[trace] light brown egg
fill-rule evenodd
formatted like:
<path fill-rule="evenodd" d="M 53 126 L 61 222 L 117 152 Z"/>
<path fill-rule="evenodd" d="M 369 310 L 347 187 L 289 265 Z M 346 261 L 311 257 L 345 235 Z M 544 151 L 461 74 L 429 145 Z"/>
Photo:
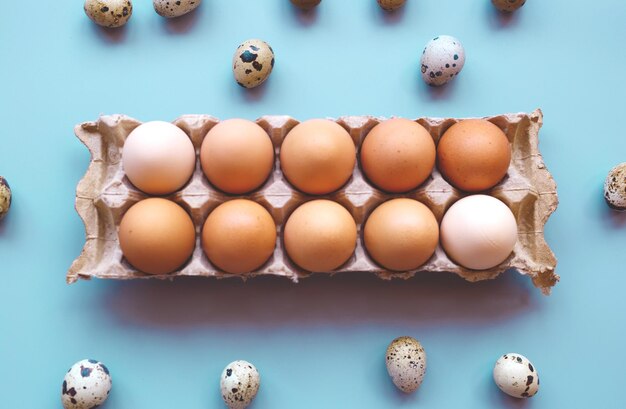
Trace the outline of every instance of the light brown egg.
<path fill-rule="evenodd" d="M 511 159 L 511 146 L 506 136 L 502 130 L 491 122 L 481 119 L 468 119 L 457 123 L 448 129 L 440 139 L 437 149 L 437 166 L 446 180 L 458 189 L 470 192 L 479 192 L 492 188 L 502 180 L 508 171 Z"/>
<path fill-rule="evenodd" d="M 274 251 L 276 239 L 276 226 L 272 217 L 264 207 L 252 201 L 244 199 L 237 199 L 222 203 L 209 214 L 202 231 L 202 246 L 205 253 L 211 262 L 220 269 L 228 273 L 239 274 L 251 272 L 262 266 L 270 257 Z"/>
<path fill-rule="evenodd" d="M 397 198 L 383 203 L 374 210 L 365 223 L 364 232 L 364 242 L 369 255 L 384 268 L 395 271 L 406 271 L 415 269 L 422 265 L 433 255 L 439 240 L 439 228 L 436 218 L 430 209 L 419 201 L 405 198 Z"/>
<path fill-rule="evenodd" d="M 124 215 L 119 228 L 119 243 L 125 258 L 135 268 L 143 272 L 153 274 L 167 274 L 177 269 L 192 256 L 195 245 L 195 230 L 192 220 L 186 211 L 174 202 L 160 198 L 150 198 L 141 201 L 132 206 Z"/>
<path fill-rule="evenodd" d="M 267 133 L 256 123 L 248 120 L 240 119 L 230 119 L 221 122 L 214 126 L 205 137 L 201 147 L 200 156 L 202 168 L 210 183 L 226 193 L 237 194 L 247 193 L 261 186 L 271 173 L 274 161 L 274 151 L 272 143 Z"/>
<path fill-rule="evenodd" d="M 356 149 L 353 141 L 348 132 L 335 122 L 323 119 L 314 119 L 300 123 L 289 132 L 282 143 L 280 157 L 282 171 L 290 183 L 303 192 L 318 195 L 327 194 L 338 189 L 346 183 L 352 174 L 356 159 Z"/>
<path fill-rule="evenodd" d="M 357 232 L 355 221 L 349 212 L 342 206 L 335 202 L 327 200 L 315 200 L 303 204 L 292 213 L 285 226 L 284 235 L 285 248 L 292 261 L 305 270 L 313 272 L 328 272 L 336 269 L 346 262 L 352 255 L 356 246 Z"/>
<path fill-rule="evenodd" d="M 384 121 L 373 128 L 368 134 L 363 142 L 360 153 L 361 165 L 366 176 L 374 185 L 383 190 L 396 193 L 408 191 L 418 187 L 431 175 L 436 160 L 436 148 L 433 140 L 429 133 L 422 125 L 408 119 L 396 118 Z"/>

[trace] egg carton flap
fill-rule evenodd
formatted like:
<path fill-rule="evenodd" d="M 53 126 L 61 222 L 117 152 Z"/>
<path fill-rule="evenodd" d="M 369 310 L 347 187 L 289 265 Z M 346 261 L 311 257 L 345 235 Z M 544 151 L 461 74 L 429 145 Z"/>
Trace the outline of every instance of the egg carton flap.
<path fill-rule="evenodd" d="M 495 278 L 505 271 L 512 269 L 532 279 L 533 284 L 547 295 L 560 278 L 555 272 L 557 260 L 544 238 L 545 223 L 558 206 L 556 185 L 544 162 L 539 149 L 539 133 L 543 120 L 542 112 L 537 110 L 531 113 L 502 114 L 483 118 L 502 128 L 512 146 L 512 160 L 506 177 L 497 185 L 485 193 L 502 200 L 512 210 L 518 225 L 518 241 L 511 255 L 500 265 L 491 269 L 478 271 L 466 269 L 450 260 L 440 246 L 430 260 L 418 270 L 400 273 L 384 270 L 369 257 L 362 243 L 362 225 L 373 209 L 386 200 L 403 197 L 419 200 L 430 208 L 439 222 L 445 212 L 454 202 L 467 195 L 451 186 L 435 167 L 431 176 L 418 188 L 406 193 L 392 194 L 378 190 L 369 183 L 357 163 L 349 181 L 337 192 L 320 196 L 306 195 L 293 188 L 280 172 L 279 153 L 284 136 L 300 122 L 289 116 L 263 116 L 256 121 L 270 136 L 276 153 L 274 168 L 269 178 L 260 189 L 245 195 L 228 195 L 211 186 L 201 170 L 198 153 L 204 137 L 220 120 L 210 115 L 183 115 L 172 122 L 188 135 L 196 151 L 196 167 L 190 180 L 182 189 L 166 197 L 182 206 L 191 216 L 196 228 L 196 248 L 191 258 L 179 270 L 167 275 L 148 275 L 135 270 L 123 257 L 118 240 L 118 228 L 123 214 L 134 204 L 148 196 L 133 186 L 124 173 L 121 159 L 125 138 L 142 122 L 124 115 L 105 115 L 94 121 L 81 123 L 75 127 L 76 135 L 90 151 L 91 159 L 87 171 L 76 188 L 76 210 L 84 222 L 86 241 L 81 253 L 71 266 L 66 277 L 68 283 L 90 278 L 113 279 L 154 278 L 169 279 L 180 276 L 229 277 L 249 278 L 260 275 L 282 276 L 296 282 L 311 275 L 292 263 L 282 247 L 282 227 L 293 210 L 308 200 L 324 198 L 336 201 L 348 209 L 357 223 L 359 234 L 356 250 L 351 259 L 333 273 L 348 272 L 373 273 L 383 279 L 401 278 L 408 279 L 423 271 L 453 273 L 471 282 Z M 200 244 L 200 230 L 208 214 L 220 204 L 233 198 L 247 198 L 260 204 L 268 210 L 276 222 L 278 238 L 273 256 L 258 270 L 242 276 L 225 273 L 213 266 L 204 254 Z M 371 129 L 386 118 L 371 116 L 343 116 L 334 120 L 348 131 L 358 149 Z M 436 145 L 446 129 L 465 118 L 417 118 L 416 122 L 427 128 Z"/>

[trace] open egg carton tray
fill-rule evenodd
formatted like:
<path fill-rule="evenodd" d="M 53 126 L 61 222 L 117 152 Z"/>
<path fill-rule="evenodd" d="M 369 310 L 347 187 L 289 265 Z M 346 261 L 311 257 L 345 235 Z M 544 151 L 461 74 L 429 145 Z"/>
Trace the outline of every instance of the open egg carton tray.
<path fill-rule="evenodd" d="M 337 192 L 322 196 L 306 195 L 293 188 L 281 173 L 278 153 L 284 137 L 299 121 L 287 116 L 263 116 L 256 121 L 271 137 L 276 150 L 274 171 L 264 185 L 257 191 L 244 195 L 228 195 L 211 186 L 202 171 L 199 160 L 199 149 L 206 134 L 219 120 L 209 115 L 184 115 L 172 122 L 188 134 L 197 152 L 196 168 L 190 181 L 179 191 L 166 197 L 182 206 L 191 216 L 196 227 L 197 244 L 191 259 L 177 271 L 166 275 L 150 275 L 137 271 L 124 259 L 118 240 L 118 229 L 122 216 L 129 207 L 148 196 L 133 186 L 124 173 L 121 160 L 125 138 L 142 122 L 123 115 L 102 116 L 96 122 L 87 122 L 76 126 L 75 133 L 91 152 L 91 161 L 86 173 L 77 186 L 76 208 L 86 227 L 86 242 L 81 254 L 73 263 L 67 274 L 67 283 L 94 277 L 105 279 L 157 278 L 168 279 L 179 276 L 232 277 L 250 277 L 260 275 L 283 276 L 295 282 L 310 275 L 291 262 L 283 249 L 282 228 L 291 212 L 305 201 L 321 198 L 333 200 L 345 206 L 355 219 L 359 230 L 359 239 L 354 253 L 348 262 L 333 272 L 371 272 L 384 279 L 409 278 L 422 271 L 454 273 L 469 281 L 492 279 L 510 268 L 531 278 L 535 286 L 547 294 L 560 278 L 555 274 L 556 258 L 545 241 L 543 227 L 558 205 L 555 181 L 546 168 L 538 148 L 538 136 L 542 121 L 541 110 L 530 113 L 505 114 L 486 118 L 504 131 L 512 145 L 512 161 L 506 177 L 497 186 L 485 193 L 500 199 L 510 207 L 518 223 L 518 241 L 510 257 L 495 268 L 478 271 L 466 269 L 450 260 L 439 245 L 430 260 L 416 271 L 398 273 L 384 270 L 368 256 L 362 241 L 362 226 L 369 214 L 377 205 L 391 198 L 406 197 L 419 200 L 431 209 L 439 222 L 448 208 L 456 201 L 467 194 L 456 189 L 445 181 L 437 169 L 418 189 L 402 194 L 389 194 L 376 189 L 365 179 L 358 164 L 347 184 Z M 259 270 L 243 276 L 225 273 L 213 266 L 203 252 L 200 241 L 200 232 L 207 215 L 221 203 L 236 197 L 244 197 L 259 203 L 269 211 L 277 224 L 278 238 L 274 254 Z M 369 131 L 384 119 L 370 116 L 348 116 L 335 120 L 349 132 L 358 148 Z M 436 143 L 446 130 L 461 119 L 421 118 L 416 120 L 428 130 Z"/>

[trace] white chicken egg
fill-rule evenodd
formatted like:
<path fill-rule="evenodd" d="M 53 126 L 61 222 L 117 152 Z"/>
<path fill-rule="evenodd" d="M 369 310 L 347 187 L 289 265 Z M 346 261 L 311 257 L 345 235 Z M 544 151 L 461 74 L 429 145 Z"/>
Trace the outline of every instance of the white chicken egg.
<path fill-rule="evenodd" d="M 447 255 L 455 262 L 469 269 L 476 270 L 483 270 L 495 267 L 505 261 L 513 251 L 517 242 L 518 234 L 517 223 L 514 215 L 506 204 L 494 197 L 486 195 L 471 195 L 460 199 L 447 210 L 441 222 L 440 229 L 441 244 Z"/>
<path fill-rule="evenodd" d="M 260 375 L 255 366 L 248 362 L 243 360 L 237 360 L 227 365 L 222 373 L 220 381 L 221 394 L 224 401 L 230 409 L 244 409 L 253 401 L 258 391 L 260 384 Z"/>
<path fill-rule="evenodd" d="M 443 35 L 434 38 L 427 43 L 423 51 L 420 61 L 422 78 L 428 85 L 435 86 L 439 86 L 444 84 L 451 80 L 461 72 L 465 62 L 465 51 L 460 41 L 452 36 Z"/>
<path fill-rule="evenodd" d="M 408 336 L 403 336 L 393 340 L 388 347 L 386 353 L 386 364 L 388 372 L 395 386 L 404 392 L 409 393 L 413 392 L 419 388 L 423 381 L 427 366 L 425 350 L 418 340 Z"/>
<path fill-rule="evenodd" d="M 528 398 L 534 396 L 538 391 L 540 382 L 538 374 L 535 368 L 529 360 L 522 355 L 515 353 L 509 353 L 500 357 L 497 361 L 494 368 L 493 373 L 494 380 L 497 386 L 505 393 L 513 397 L 520 398 Z"/>
<path fill-rule="evenodd" d="M 107 368 L 104 364 L 96 360 L 90 359 L 85 359 L 74 364 L 65 375 L 62 387 L 62 404 L 65 409 L 91 409 L 104 403 L 108 397 L 111 389 L 112 384 L 111 377 Z"/>

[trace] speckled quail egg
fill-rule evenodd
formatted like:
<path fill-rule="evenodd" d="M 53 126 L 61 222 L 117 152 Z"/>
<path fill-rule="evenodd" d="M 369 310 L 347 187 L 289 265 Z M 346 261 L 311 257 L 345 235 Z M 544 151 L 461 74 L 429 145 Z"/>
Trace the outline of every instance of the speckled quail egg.
<path fill-rule="evenodd" d="M 509 353 L 500 357 L 497 361 L 494 368 L 493 373 L 494 380 L 497 386 L 505 393 L 513 397 L 520 398 L 526 398 L 534 396 L 538 392 L 539 386 L 539 377 L 535 368 L 529 360 L 522 355 L 515 353 Z"/>
<path fill-rule="evenodd" d="M 605 179 L 604 190 L 604 196 L 607 203 L 613 209 L 621 211 L 626 211 L 626 161 L 612 168 Z"/>
<path fill-rule="evenodd" d="M 411 393 L 418 389 L 422 383 L 426 370 L 427 364 L 425 351 L 420 342 L 413 338 L 408 336 L 403 336 L 393 340 L 388 347 L 386 353 L 386 364 L 388 372 L 395 386 L 405 393 Z"/>
<path fill-rule="evenodd" d="M 445 84 L 459 74 L 463 67 L 465 62 L 465 51 L 460 41 L 452 36 L 443 35 L 434 38 L 427 43 L 423 51 L 420 62 L 422 78 L 428 85 L 435 86 L 439 86 Z"/>
<path fill-rule="evenodd" d="M 65 375 L 62 388 L 62 404 L 65 409 L 91 409 L 104 403 L 108 397 L 111 389 L 112 383 L 109 371 L 106 366 L 97 360 L 89 359 L 85 359 L 74 364 Z"/>
<path fill-rule="evenodd" d="M 182 16 L 189 13 L 199 7 L 202 1 L 203 0 L 153 0 L 153 6 L 156 12 L 160 15 L 167 18 L 174 18 Z"/>
<path fill-rule="evenodd" d="M 403 6 L 406 2 L 406 0 L 377 0 L 377 1 L 381 8 L 387 11 L 391 11 L 396 10 Z"/>
<path fill-rule="evenodd" d="M 101 26 L 112 28 L 123 26 L 131 17 L 133 9 L 132 4 L 130 0 L 86 0 L 84 4 L 84 9 L 86 14 L 92 21 Z"/>
<path fill-rule="evenodd" d="M 306 10 L 312 9 L 321 3 L 321 0 L 290 0 L 292 4 L 301 9 Z"/>
<path fill-rule="evenodd" d="M 244 409 L 253 401 L 258 391 L 260 384 L 260 376 L 258 371 L 255 366 L 248 362 L 243 360 L 237 360 L 227 365 L 222 373 L 220 381 L 221 394 L 224 401 L 230 409 Z"/>
<path fill-rule="evenodd" d="M 505 12 L 512 12 L 517 10 L 523 6 L 526 2 L 526 0 L 491 0 L 494 6 L 499 10 Z"/>
<path fill-rule="evenodd" d="M 9 185 L 5 178 L 0 175 L 0 220 L 7 215 L 11 205 L 12 197 L 12 193 Z"/>
<path fill-rule="evenodd" d="M 233 69 L 235 79 L 240 86 L 247 88 L 253 88 L 263 83 L 269 76 L 273 69 L 275 60 L 273 49 L 264 41 L 257 39 L 252 39 L 244 42 L 238 47 L 233 57 Z"/>

